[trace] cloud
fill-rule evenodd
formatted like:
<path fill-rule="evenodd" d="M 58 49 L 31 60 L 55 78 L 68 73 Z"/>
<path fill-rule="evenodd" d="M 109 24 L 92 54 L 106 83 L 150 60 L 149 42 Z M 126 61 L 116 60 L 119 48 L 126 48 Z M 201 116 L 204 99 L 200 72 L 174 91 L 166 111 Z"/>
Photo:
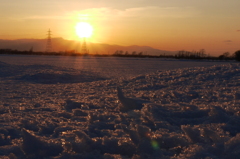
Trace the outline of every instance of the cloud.
<path fill-rule="evenodd" d="M 106 19 L 107 17 L 107 19 L 111 17 L 118 18 L 137 18 L 135 17 L 142 18 L 149 18 L 154 17 L 152 18 L 160 17 L 175 18 L 179 18 L 192 17 L 198 14 L 198 12 L 195 8 L 189 7 L 179 8 L 181 7 L 166 7 L 149 6 L 145 7 L 131 8 L 124 9 L 120 10 L 122 9 L 104 8 L 91 8 L 83 10 L 73 12 L 74 14 L 78 14 L 78 16 L 84 15 L 88 15 L 90 17 L 96 17 Z"/>
<path fill-rule="evenodd" d="M 56 20 L 70 19 L 70 17 L 64 16 L 41 16 L 37 15 L 35 16 L 30 16 L 22 18 L 22 20 L 41 20 L 41 19 L 45 20 L 50 19 L 48 20 L 58 19 Z"/>
<path fill-rule="evenodd" d="M 133 15 L 137 16 L 148 17 L 159 17 L 176 18 L 180 18 L 191 17 L 197 14 L 196 10 L 194 8 L 188 7 L 181 8 L 179 7 L 164 7 L 166 8 L 161 7 L 149 6 L 150 7 L 134 8 L 127 9 L 123 12 L 125 16 Z"/>
<path fill-rule="evenodd" d="M 75 19 L 79 20 L 94 19 L 103 20 L 123 18 L 181 18 L 192 17 L 198 14 L 197 10 L 195 8 L 189 7 L 167 7 L 149 6 L 145 6 L 147 7 L 128 8 L 124 9 L 104 8 L 106 7 L 98 8 L 88 8 L 90 9 L 77 10 L 69 12 L 63 13 L 60 15 L 50 15 L 52 16 L 44 15 L 33 15 L 21 18 L 21 20 L 66 20 Z"/>
<path fill-rule="evenodd" d="M 232 45 L 233 43 L 233 41 L 231 40 L 227 40 L 223 41 L 225 44 L 226 45 Z"/>
<path fill-rule="evenodd" d="M 222 42 L 228 43 L 232 43 L 234 41 L 230 40 L 226 40 Z"/>

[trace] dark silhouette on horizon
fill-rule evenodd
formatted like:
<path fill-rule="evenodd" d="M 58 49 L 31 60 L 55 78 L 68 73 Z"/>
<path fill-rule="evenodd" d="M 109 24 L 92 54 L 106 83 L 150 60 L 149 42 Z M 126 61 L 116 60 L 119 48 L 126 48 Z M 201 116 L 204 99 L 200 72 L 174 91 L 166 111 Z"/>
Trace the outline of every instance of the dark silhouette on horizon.
<path fill-rule="evenodd" d="M 138 52 L 134 51 L 130 53 L 126 50 L 124 54 L 124 51 L 120 50 L 115 51 L 113 54 L 101 54 L 95 53 L 97 54 L 79 53 L 75 51 L 77 50 L 71 50 L 59 52 L 35 52 L 33 51 L 33 47 L 31 47 L 29 51 L 23 51 L 8 49 L 0 49 L 0 54 L 4 54 L 21 55 L 39 55 L 58 56 L 80 56 L 99 57 L 123 57 L 142 58 L 167 58 L 196 60 L 226 60 L 224 61 L 233 60 L 240 61 L 240 50 L 237 51 L 230 56 L 230 54 L 226 52 L 221 55 L 217 57 L 215 57 L 208 55 L 208 57 L 205 53 L 205 49 L 203 53 L 203 49 L 198 52 L 180 51 L 177 54 L 173 55 L 166 55 L 166 54 L 155 56 L 157 55 L 153 55 L 143 54 L 143 52 L 136 53 Z"/>

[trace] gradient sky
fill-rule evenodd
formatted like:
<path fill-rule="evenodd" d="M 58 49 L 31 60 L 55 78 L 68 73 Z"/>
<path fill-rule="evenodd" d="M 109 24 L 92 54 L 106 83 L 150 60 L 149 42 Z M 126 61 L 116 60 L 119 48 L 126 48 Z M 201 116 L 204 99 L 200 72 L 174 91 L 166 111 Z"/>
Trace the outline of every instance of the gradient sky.
<path fill-rule="evenodd" d="M 85 1 L 75 0 L 43 0 L 39 1 L 35 0 L 1 0 L 0 11 L 0 39 L 42 38 L 46 38 L 47 30 L 51 29 L 54 37 L 62 37 L 66 39 L 78 40 L 75 30 L 75 25 L 79 22 L 83 21 L 88 22 L 93 26 L 94 30 L 93 35 L 88 41 L 112 44 L 125 45 L 145 45 L 164 50 L 174 51 L 183 49 L 190 51 L 194 50 L 205 49 L 207 53 L 214 55 L 221 54 L 227 51 L 232 53 L 240 49 L 240 0 L 203 0 L 199 1 L 195 0 L 129 0 L 125 1 L 107 0 L 89 0 Z"/>

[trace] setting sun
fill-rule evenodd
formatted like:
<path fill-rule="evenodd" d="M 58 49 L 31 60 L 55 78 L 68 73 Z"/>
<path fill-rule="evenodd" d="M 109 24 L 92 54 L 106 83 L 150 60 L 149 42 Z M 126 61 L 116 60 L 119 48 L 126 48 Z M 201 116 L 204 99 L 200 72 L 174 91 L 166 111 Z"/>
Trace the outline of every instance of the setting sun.
<path fill-rule="evenodd" d="M 93 28 L 89 23 L 85 22 L 79 22 L 79 24 L 78 22 L 76 26 L 75 29 L 76 27 L 76 32 L 79 37 L 82 38 L 87 38 L 91 36 L 93 31 Z"/>

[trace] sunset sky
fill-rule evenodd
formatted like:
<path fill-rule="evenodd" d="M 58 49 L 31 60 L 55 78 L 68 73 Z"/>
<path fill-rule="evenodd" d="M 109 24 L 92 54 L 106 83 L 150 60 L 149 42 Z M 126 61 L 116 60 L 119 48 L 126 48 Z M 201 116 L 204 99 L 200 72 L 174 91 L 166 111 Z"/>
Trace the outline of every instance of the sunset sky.
<path fill-rule="evenodd" d="M 34 38 L 41 39 L 46 38 L 47 30 L 50 28 L 54 37 L 61 37 L 65 39 L 80 40 L 76 33 L 75 28 L 78 22 L 87 22 L 93 26 L 93 35 L 87 40 L 93 42 L 123 45 L 134 45 L 149 46 L 163 50 L 175 51 L 184 49 L 190 51 L 194 50 L 205 49 L 207 53 L 214 55 L 223 53 L 227 51 L 232 53 L 240 49 L 240 0 L 203 0 L 199 1 L 195 0 L 129 0 L 125 1 L 107 0 L 89 0 L 85 1 L 75 0 L 43 0 L 39 1 L 35 0 L 1 0 L 0 11 L 0 39 L 11 39 Z"/>

